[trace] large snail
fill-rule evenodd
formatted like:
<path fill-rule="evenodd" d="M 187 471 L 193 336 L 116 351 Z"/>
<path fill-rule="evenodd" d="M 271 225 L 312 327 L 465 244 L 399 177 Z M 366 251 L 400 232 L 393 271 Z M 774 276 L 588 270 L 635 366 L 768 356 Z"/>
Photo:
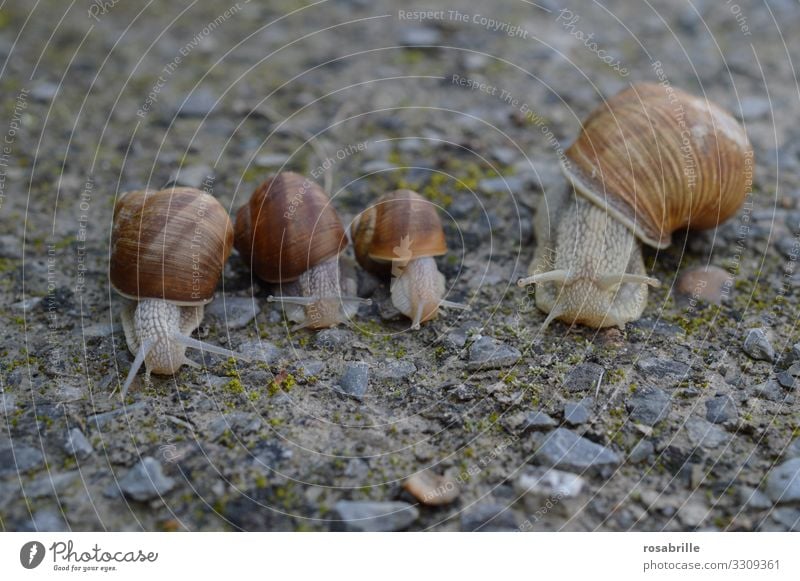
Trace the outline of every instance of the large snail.
<path fill-rule="evenodd" d="M 536 305 L 548 314 L 545 327 L 554 319 L 595 327 L 620 326 L 637 319 L 643 311 L 647 296 L 647 285 L 658 286 L 658 280 L 646 274 L 639 242 L 658 248 L 668 247 L 672 233 L 683 228 L 700 229 L 713 228 L 733 215 L 741 206 L 752 180 L 752 149 L 742 126 L 717 105 L 674 88 L 651 84 L 634 84 L 594 110 L 585 121 L 578 139 L 566 150 L 562 168 L 572 187 L 543 197 L 536 217 L 537 249 L 527 277 L 518 281 L 519 286 L 536 284 Z"/>
<path fill-rule="evenodd" d="M 447 249 L 443 228 L 434 205 L 415 192 L 401 189 L 389 193 L 380 198 L 375 204 L 357 216 L 352 225 L 352 232 L 357 260 L 365 270 L 380 276 L 392 276 L 391 295 L 393 304 L 399 311 L 412 320 L 412 329 L 419 329 L 421 323 L 437 317 L 439 307 L 468 309 L 467 306 L 442 299 L 445 293 L 445 278 L 438 270 L 434 257 L 446 254 Z"/>
<path fill-rule="evenodd" d="M 227 356 L 245 357 L 226 349 L 194 339 L 190 335 L 202 322 L 204 305 L 211 301 L 232 247 L 233 229 L 226 211 L 217 200 L 207 193 L 191 188 L 173 188 L 159 191 L 131 191 L 121 195 L 114 208 L 110 264 L 110 283 L 116 291 L 133 302 L 126 303 L 121 315 L 126 342 L 135 359 L 122 389 L 123 398 L 141 366 L 145 364 L 147 380 L 151 374 L 173 374 L 184 364 L 200 367 L 185 356 L 186 347 L 191 347 Z"/>
<path fill-rule="evenodd" d="M 258 277 L 269 283 L 281 283 L 281 296 L 269 296 L 268 301 L 281 303 L 289 319 L 297 324 L 291 330 L 306 328 L 317 329 L 334 326 L 347 321 L 356 314 L 360 304 L 370 304 L 370 300 L 357 297 L 354 271 L 339 256 L 348 244 L 344 228 L 328 197 L 318 184 L 296 173 L 282 172 L 264 181 L 237 213 L 234 244 L 245 262 Z"/>

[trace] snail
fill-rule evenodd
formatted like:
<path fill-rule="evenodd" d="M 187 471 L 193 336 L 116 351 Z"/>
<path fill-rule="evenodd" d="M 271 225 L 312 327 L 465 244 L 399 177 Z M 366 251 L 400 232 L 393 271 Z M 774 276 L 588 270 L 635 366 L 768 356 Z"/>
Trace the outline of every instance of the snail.
<path fill-rule="evenodd" d="M 177 187 L 159 191 L 147 190 L 127 192 L 121 195 L 114 207 L 110 263 L 110 283 L 117 292 L 131 301 L 125 304 L 121 316 L 126 342 L 135 359 L 122 389 L 123 398 L 141 366 L 145 364 L 147 381 L 151 374 L 174 374 L 182 365 L 201 366 L 185 356 L 186 347 L 190 347 L 218 354 L 246 359 L 244 355 L 191 338 L 191 334 L 202 322 L 204 305 L 211 301 L 233 244 L 233 229 L 227 213 L 218 201 L 209 194 L 193 188 Z"/>
<path fill-rule="evenodd" d="M 440 307 L 468 310 L 468 306 L 442 299 L 445 293 L 445 277 L 438 270 L 434 257 L 446 254 L 447 249 L 443 228 L 434 205 L 418 194 L 410 190 L 400 189 L 384 195 L 373 205 L 355 218 L 351 228 L 357 261 L 366 270 L 379 276 L 392 276 L 390 291 L 393 304 L 399 311 L 412 320 L 412 329 L 419 329 L 421 323 L 436 318 Z"/>
<path fill-rule="evenodd" d="M 267 301 L 281 303 L 289 320 L 298 323 L 290 330 L 327 328 L 348 321 L 357 311 L 360 304 L 371 304 L 370 300 L 357 297 L 355 274 L 352 267 L 338 257 L 348 244 L 343 225 L 329 199 L 320 186 L 311 180 L 292 172 L 282 172 L 269 178 L 255 190 L 248 202 L 239 209 L 236 217 L 234 245 L 245 262 L 258 277 L 268 282 L 281 284 L 282 296 L 269 296 Z"/>
<path fill-rule="evenodd" d="M 535 297 L 537 307 L 548 314 L 544 328 L 554 319 L 598 328 L 624 325 L 639 318 L 644 310 L 649 286 L 659 286 L 659 281 L 646 273 L 641 251 L 641 243 L 662 249 L 670 245 L 672 232 L 683 229 L 712 229 L 733 215 L 741 206 L 752 181 L 753 152 L 743 127 L 730 115 L 715 104 L 671 87 L 645 83 L 635 84 L 611 98 L 589 115 L 577 140 L 565 152 L 561 167 L 571 186 L 542 198 L 536 217 L 537 248 L 527 278 L 519 279 L 518 286 L 537 285 Z"/>

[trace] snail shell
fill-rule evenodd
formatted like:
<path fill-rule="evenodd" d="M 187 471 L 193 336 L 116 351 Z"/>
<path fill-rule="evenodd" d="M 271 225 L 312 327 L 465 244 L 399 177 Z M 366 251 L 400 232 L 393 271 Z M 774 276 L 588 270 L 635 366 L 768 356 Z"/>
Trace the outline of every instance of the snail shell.
<path fill-rule="evenodd" d="M 660 248 L 669 247 L 672 232 L 683 228 L 702 229 L 713 228 L 730 217 L 741 207 L 746 194 L 753 153 L 744 129 L 733 117 L 715 104 L 675 88 L 668 92 L 660 85 L 641 83 L 621 92 L 593 111 L 584 122 L 582 131 L 575 143 L 566 150 L 563 171 L 578 193 L 604 208 L 629 228 L 646 244 Z"/>
<path fill-rule="evenodd" d="M 150 190 L 129 192 L 121 196 L 114 209 L 110 266 L 110 282 L 117 292 L 132 300 L 151 299 L 162 299 L 181 305 L 203 305 L 211 300 L 233 246 L 233 228 L 227 213 L 217 200 L 205 192 L 191 188 L 176 188 L 157 192 Z"/>
<path fill-rule="evenodd" d="M 184 364 L 199 366 L 185 356 L 186 347 L 191 347 L 227 356 L 242 356 L 229 350 L 193 339 L 190 334 L 199 326 L 203 316 L 203 306 L 212 299 L 233 245 L 233 228 L 226 211 L 214 197 L 193 188 L 174 188 L 160 191 L 149 190 L 128 192 L 120 197 L 114 208 L 109 276 L 112 287 L 123 296 L 131 300 L 122 311 L 121 318 L 128 347 L 136 357 L 122 389 L 124 397 L 141 365 L 145 365 L 148 380 L 151 373 L 172 374 Z"/>
<path fill-rule="evenodd" d="M 329 199 L 320 186 L 311 180 L 292 172 L 282 172 L 266 180 L 252 195 L 248 202 L 237 211 L 234 245 L 254 273 L 266 282 L 281 283 L 282 293 L 296 289 L 296 296 L 285 294 L 267 300 L 283 303 L 290 320 L 300 323 L 295 328 L 324 328 L 347 321 L 358 310 L 358 304 L 371 302 L 357 298 L 355 281 L 339 263 L 339 254 L 346 248 L 348 241 L 343 225 Z"/>
<path fill-rule="evenodd" d="M 573 189 L 544 193 L 536 217 L 537 250 L 528 272 L 532 275 L 519 281 L 519 285 L 537 284 L 536 305 L 548 315 L 544 327 L 554 319 L 596 327 L 619 326 L 640 317 L 646 303 L 647 285 L 658 286 L 658 281 L 646 274 L 639 242 L 660 248 L 669 246 L 672 232 L 685 228 L 712 228 L 734 214 L 741 206 L 752 182 L 753 152 L 742 126 L 719 106 L 671 87 L 644 83 L 633 85 L 595 109 L 587 118 L 578 139 L 567 150 L 561 166 Z"/>
<path fill-rule="evenodd" d="M 440 306 L 465 309 L 463 305 L 442 300 L 445 293 L 445 278 L 438 270 L 433 257 L 443 255 L 448 251 L 441 222 L 435 207 L 431 202 L 411 190 L 401 189 L 386 194 L 354 220 L 352 228 L 356 258 L 363 268 L 379 276 L 392 276 L 391 294 L 394 306 L 412 320 L 412 328 L 418 329 L 421 323 L 436 317 Z"/>

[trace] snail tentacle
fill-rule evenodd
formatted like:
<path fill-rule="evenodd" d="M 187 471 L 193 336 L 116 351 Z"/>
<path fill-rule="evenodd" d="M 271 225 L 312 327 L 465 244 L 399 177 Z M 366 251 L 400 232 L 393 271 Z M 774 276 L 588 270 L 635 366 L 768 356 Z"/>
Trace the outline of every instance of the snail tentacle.
<path fill-rule="evenodd" d="M 144 363 L 147 356 L 157 341 L 154 339 L 144 339 L 140 344 L 139 349 L 133 362 L 121 391 L 121 396 L 124 402 L 128 390 L 139 370 Z M 147 376 L 149 379 L 149 371 Z"/>

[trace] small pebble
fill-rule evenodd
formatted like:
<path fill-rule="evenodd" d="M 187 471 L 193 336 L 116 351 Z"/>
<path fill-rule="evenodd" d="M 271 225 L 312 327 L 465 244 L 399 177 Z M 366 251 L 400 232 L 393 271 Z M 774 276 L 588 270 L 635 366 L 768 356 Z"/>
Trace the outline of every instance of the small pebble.
<path fill-rule="evenodd" d="M 637 464 L 647 460 L 655 451 L 654 446 L 649 440 L 642 439 L 637 442 L 631 450 L 628 456 L 628 460 L 630 463 Z"/>
<path fill-rule="evenodd" d="M 410 26 L 402 31 L 399 41 L 402 46 L 431 45 L 438 45 L 441 41 L 441 35 L 438 29 L 424 26 Z"/>
<path fill-rule="evenodd" d="M 593 404 L 593 398 L 589 398 L 576 402 L 566 402 L 564 406 L 564 421 L 571 426 L 575 426 L 583 424 L 587 422 L 591 415 L 591 407 Z"/>
<path fill-rule="evenodd" d="M 599 385 L 605 372 L 604 368 L 599 364 L 591 362 L 587 362 L 578 365 L 570 370 L 565 376 L 564 383 L 568 391 L 572 393 L 588 391 L 592 393 L 596 392 Z"/>
<path fill-rule="evenodd" d="M 552 417 L 546 413 L 541 411 L 531 411 L 525 418 L 520 427 L 521 431 L 525 432 L 530 431 L 546 431 L 556 426 L 557 422 Z"/>
<path fill-rule="evenodd" d="M 800 458 L 793 458 L 774 468 L 770 472 L 767 477 L 766 487 L 765 492 L 776 504 L 783 504 L 796 503 L 800 502 Z"/>
<path fill-rule="evenodd" d="M 638 389 L 627 401 L 627 406 L 632 420 L 649 426 L 653 426 L 664 419 L 668 416 L 672 406 L 672 402 L 670 396 L 664 391 L 658 388 L 646 386 Z"/>
<path fill-rule="evenodd" d="M 698 448 L 712 449 L 721 446 L 729 441 L 729 436 L 723 429 L 713 424 L 702 418 L 694 416 L 685 421 L 685 428 L 690 442 Z"/>
<path fill-rule="evenodd" d="M 764 329 L 757 328 L 748 330 L 744 343 L 743 348 L 745 353 L 755 360 L 773 361 L 775 356 L 774 350 L 770 342 Z"/>
<path fill-rule="evenodd" d="M 206 308 L 205 313 L 218 321 L 218 324 L 232 330 L 243 328 L 256 318 L 260 311 L 259 305 L 259 301 L 251 298 L 243 297 L 219 297 L 208 306 Z"/>
<path fill-rule="evenodd" d="M 639 359 L 636 363 L 636 367 L 645 374 L 655 379 L 665 376 L 680 377 L 685 377 L 690 369 L 688 365 L 674 360 L 651 357 Z"/>
<path fill-rule="evenodd" d="M 403 488 L 422 503 L 431 506 L 440 506 L 452 503 L 460 495 L 460 490 L 456 482 L 447 477 L 439 475 L 429 470 L 424 470 L 409 477 L 403 484 Z"/>
<path fill-rule="evenodd" d="M 517 362 L 521 358 L 520 350 L 487 336 L 483 336 L 472 344 L 469 350 L 469 356 L 468 369 L 472 370 L 483 369 L 489 369 L 510 366 Z"/>
<path fill-rule="evenodd" d="M 64 449 L 67 454 L 75 456 L 77 459 L 82 460 L 88 458 L 93 452 L 93 447 L 81 430 L 77 427 L 70 430 L 64 445 Z"/>
<path fill-rule="evenodd" d="M 580 436 L 567 428 L 558 428 L 548 434 L 535 453 L 534 458 L 543 465 L 567 471 L 581 473 L 587 470 L 595 470 L 610 467 L 616 467 L 621 463 L 621 459 L 617 453 L 605 447 Z"/>
<path fill-rule="evenodd" d="M 119 480 L 119 489 L 128 498 L 142 502 L 161 497 L 174 488 L 176 482 L 172 478 L 165 476 L 161 465 L 154 457 L 145 457 Z"/>
<path fill-rule="evenodd" d="M 183 166 L 175 170 L 170 176 L 169 181 L 172 185 L 179 186 L 184 186 L 201 189 L 205 186 L 213 185 L 215 177 L 215 172 L 210 166 L 204 165 L 191 165 L 189 166 Z M 215 304 L 220 301 L 213 301 L 211 305 Z M 207 312 L 210 308 L 211 307 L 207 307 Z"/>
<path fill-rule="evenodd" d="M 581 477 L 575 474 L 551 468 L 535 467 L 526 467 L 514 483 L 514 489 L 517 494 L 522 497 L 528 511 L 536 514 L 546 510 L 564 516 L 571 516 L 578 507 L 574 501 L 579 498 L 586 487 L 586 481 Z"/>
<path fill-rule="evenodd" d="M 262 362 L 268 364 L 274 363 L 280 359 L 282 354 L 281 350 L 273 344 L 264 340 L 257 340 L 255 341 L 249 341 L 241 343 L 238 348 L 238 352 L 250 357 L 255 362 Z"/>
<path fill-rule="evenodd" d="M 474 505 L 461 513 L 461 530 L 467 532 L 497 532 L 514 531 L 518 529 L 518 525 L 516 517 L 508 505 L 493 503 L 490 502 Z"/>
<path fill-rule="evenodd" d="M 367 390 L 369 382 L 369 367 L 367 363 L 361 362 L 349 363 L 346 367 L 339 384 L 341 392 L 358 400 L 362 400 Z"/>
<path fill-rule="evenodd" d="M 730 395 L 719 395 L 705 402 L 706 408 L 706 419 L 715 424 L 720 424 L 734 420 L 738 417 L 738 410 L 735 402 Z"/>
<path fill-rule="evenodd" d="M 509 177 L 501 177 L 485 178 L 479 181 L 477 187 L 479 192 L 489 195 L 500 194 L 504 193 L 513 195 L 518 193 L 524 188 L 524 183 L 521 178 L 508 176 Z"/>
<path fill-rule="evenodd" d="M 350 501 L 344 500 L 336 503 L 334 509 L 338 516 L 343 521 L 341 524 L 346 530 L 362 532 L 389 532 L 407 529 L 420 516 L 417 508 L 408 503 L 402 502 Z"/>
<path fill-rule="evenodd" d="M 383 380 L 402 380 L 407 378 L 416 373 L 417 369 L 412 361 L 404 360 L 395 360 L 391 361 L 387 361 L 376 367 L 374 371 L 376 378 Z"/>
<path fill-rule="evenodd" d="M 26 444 L 16 443 L 12 446 L 4 449 L 0 449 L 0 476 L 11 474 L 15 475 L 19 473 L 38 468 L 44 464 L 44 457 L 40 449 Z"/>

